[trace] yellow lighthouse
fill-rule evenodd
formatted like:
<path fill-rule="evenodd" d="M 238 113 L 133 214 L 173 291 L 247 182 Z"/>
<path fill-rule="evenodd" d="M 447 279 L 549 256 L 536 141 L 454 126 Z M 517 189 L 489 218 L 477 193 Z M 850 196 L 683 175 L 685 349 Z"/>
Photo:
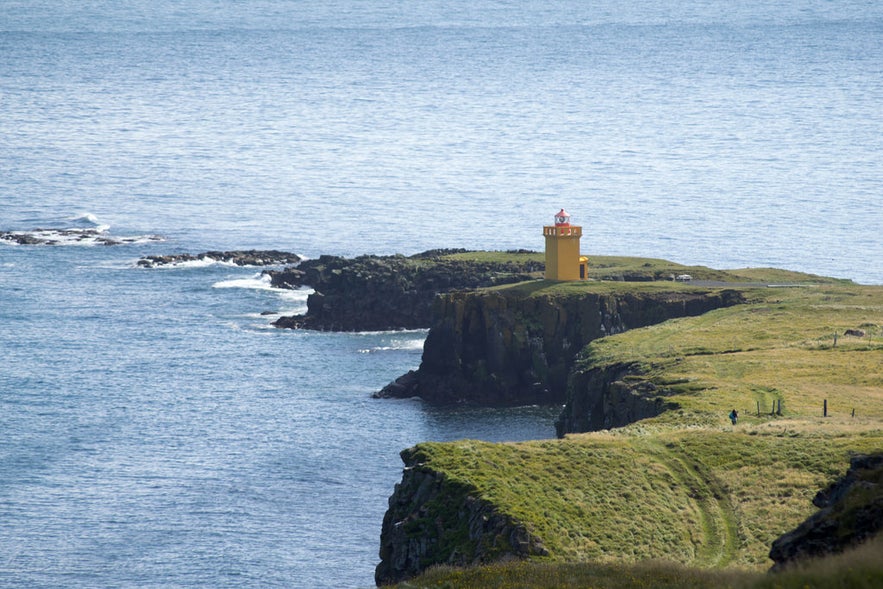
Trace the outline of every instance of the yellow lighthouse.
<path fill-rule="evenodd" d="M 543 232 L 545 237 L 545 276 L 546 280 L 567 281 L 585 280 L 587 276 L 587 258 L 580 256 L 580 240 L 582 227 L 570 224 L 571 215 L 562 208 L 554 217 L 555 224 L 544 226 Z"/>

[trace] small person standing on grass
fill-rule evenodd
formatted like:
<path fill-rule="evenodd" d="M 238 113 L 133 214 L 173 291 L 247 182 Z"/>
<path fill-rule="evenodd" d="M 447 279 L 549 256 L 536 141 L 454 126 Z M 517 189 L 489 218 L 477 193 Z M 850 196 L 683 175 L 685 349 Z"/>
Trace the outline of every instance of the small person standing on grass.
<path fill-rule="evenodd" d="M 736 409 L 734 409 L 730 412 L 729 417 L 733 425 L 736 425 L 738 418 L 738 413 Z"/>

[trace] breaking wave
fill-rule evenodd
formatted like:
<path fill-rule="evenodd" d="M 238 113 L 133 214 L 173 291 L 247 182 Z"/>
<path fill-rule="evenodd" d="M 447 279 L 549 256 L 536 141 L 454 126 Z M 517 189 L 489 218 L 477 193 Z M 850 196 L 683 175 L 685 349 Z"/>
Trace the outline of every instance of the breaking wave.
<path fill-rule="evenodd" d="M 213 288 L 242 288 L 260 290 L 283 290 L 272 287 L 270 276 L 260 273 L 251 277 L 230 279 L 217 282 L 213 284 Z M 203 258 L 208 264 L 217 263 L 209 258 L 208 258 Z M 193 263 L 202 263 L 200 261 Z"/>
<path fill-rule="evenodd" d="M 204 256 L 197 259 L 178 261 L 155 265 L 149 267 L 156 269 L 183 269 L 204 268 L 214 266 L 221 266 L 238 267 L 235 263 L 215 259 L 208 256 Z M 213 287 L 220 288 L 224 288 L 231 287 L 220 283 L 216 283 Z M 145 265 L 140 264 L 141 260 L 134 265 L 141 267 Z"/>
<path fill-rule="evenodd" d="M 262 316 L 273 316 L 299 314 L 307 313 L 307 298 L 315 291 L 311 288 L 287 289 L 272 287 L 270 276 L 262 273 L 258 273 L 250 277 L 236 278 L 224 280 L 214 283 L 212 287 L 218 289 L 247 289 L 272 293 L 280 300 L 282 309 L 272 312 L 264 312 Z"/>
<path fill-rule="evenodd" d="M 412 330 L 389 332 L 361 332 L 356 335 L 374 338 L 380 341 L 373 342 L 375 345 L 369 347 L 359 348 L 358 353 L 367 354 L 391 351 L 403 351 L 422 352 L 424 343 L 428 330 L 422 329 L 418 330 Z"/>

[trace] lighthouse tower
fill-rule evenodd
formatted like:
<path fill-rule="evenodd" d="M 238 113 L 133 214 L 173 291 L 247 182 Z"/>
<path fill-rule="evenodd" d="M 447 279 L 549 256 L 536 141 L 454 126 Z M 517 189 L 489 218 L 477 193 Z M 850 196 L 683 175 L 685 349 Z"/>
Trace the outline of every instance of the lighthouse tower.
<path fill-rule="evenodd" d="M 554 217 L 555 224 L 544 226 L 543 231 L 545 238 L 545 276 L 546 280 L 568 281 L 586 280 L 587 258 L 580 258 L 580 239 L 582 230 L 580 226 L 570 225 L 571 215 L 562 208 Z"/>

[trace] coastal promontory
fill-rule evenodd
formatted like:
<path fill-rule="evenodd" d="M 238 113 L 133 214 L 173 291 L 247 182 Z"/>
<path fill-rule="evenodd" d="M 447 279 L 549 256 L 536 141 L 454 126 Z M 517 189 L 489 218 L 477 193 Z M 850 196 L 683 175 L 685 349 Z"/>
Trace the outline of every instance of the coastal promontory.
<path fill-rule="evenodd" d="M 404 380 L 421 392 L 424 367 L 437 366 L 449 389 L 464 395 L 454 401 L 484 400 L 476 382 L 499 383 L 498 391 L 521 390 L 522 383 L 557 383 L 563 390 L 558 439 L 505 444 L 468 441 L 421 444 L 402 453 L 405 470 L 391 498 L 382 532 L 377 584 L 395 583 L 438 565 L 478 567 L 467 570 L 437 568 L 425 578 L 427 585 L 469 577 L 475 587 L 512 573 L 523 586 L 552 586 L 524 579 L 557 578 L 562 586 L 578 586 L 564 580 L 585 574 L 632 578 L 647 574 L 639 563 L 664 561 L 699 572 L 708 568 L 741 571 L 750 587 L 771 564 L 768 555 L 773 542 L 812 514 L 812 495 L 844 474 L 853 456 L 883 451 L 883 288 L 776 270 L 736 270 L 723 275 L 695 277 L 687 285 L 664 279 L 637 281 L 598 280 L 564 285 L 538 281 L 440 296 L 420 369 Z M 571 356 L 555 378 L 553 349 L 542 346 L 557 340 L 554 350 Z M 530 356 L 506 355 L 516 340 Z M 865 560 L 858 570 L 883 573 Z M 706 586 L 718 586 L 721 580 L 710 573 Z M 599 337 L 579 338 L 579 328 Z M 653 569 L 652 577 L 670 573 Z"/>
<path fill-rule="evenodd" d="M 274 286 L 282 288 L 310 287 L 314 290 L 307 300 L 307 312 L 302 315 L 280 317 L 275 323 L 275 327 L 336 331 L 364 331 L 427 328 L 431 325 L 433 299 L 440 293 L 526 281 L 540 276 L 543 269 L 542 255 L 525 251 L 494 253 L 459 250 L 433 250 L 410 256 L 397 255 L 387 256 L 364 255 L 353 258 L 325 255 L 301 262 L 298 266 L 268 273 Z"/>

